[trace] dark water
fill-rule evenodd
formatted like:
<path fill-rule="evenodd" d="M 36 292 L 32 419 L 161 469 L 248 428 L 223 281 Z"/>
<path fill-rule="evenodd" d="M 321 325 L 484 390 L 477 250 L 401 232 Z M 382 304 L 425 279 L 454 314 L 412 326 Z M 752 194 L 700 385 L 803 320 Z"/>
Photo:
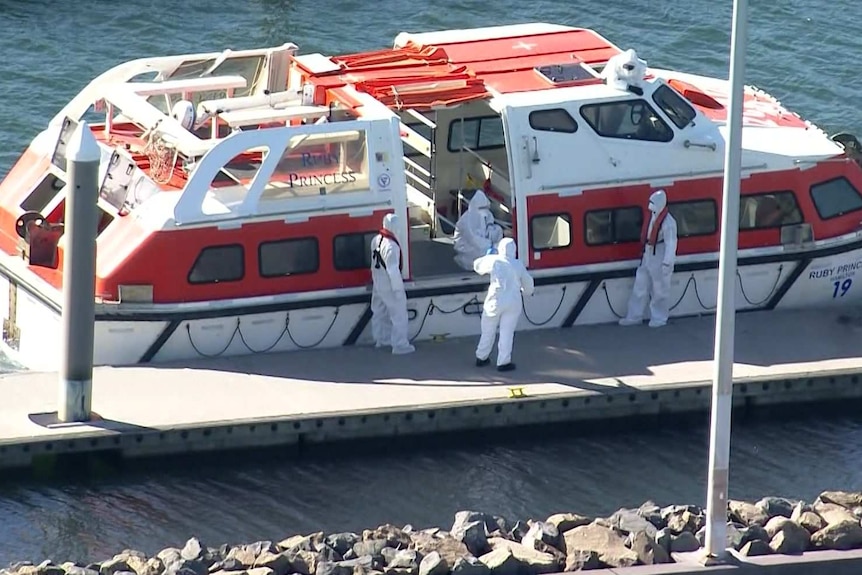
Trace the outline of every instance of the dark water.
<path fill-rule="evenodd" d="M 0 482 L 0 564 L 19 559 L 103 559 L 128 546 L 151 553 L 197 534 L 210 545 L 285 536 L 315 530 L 361 529 L 384 522 L 448 526 L 455 511 L 471 507 L 516 518 L 537 517 L 564 510 L 599 515 L 652 498 L 661 504 L 704 501 L 708 428 L 701 422 L 688 427 L 585 437 L 556 431 L 524 441 L 474 447 L 395 452 L 385 447 L 371 453 L 296 461 L 280 458 L 243 462 L 229 455 L 208 466 L 178 462 L 166 468 L 59 482 Z M 731 3 L 706 0 L 574 0 L 409 2 L 386 0 L 371 3 L 354 0 L 269 0 L 186 2 L 155 0 L 124 3 L 104 0 L 0 0 L 0 174 L 4 174 L 29 140 L 92 77 L 123 60 L 157 54 L 243 48 L 294 41 L 305 51 L 344 52 L 389 46 L 397 33 L 539 20 L 595 28 L 623 48 L 634 47 L 651 65 L 682 68 L 692 72 L 726 76 Z M 830 133 L 842 130 L 862 132 L 858 93 L 862 83 L 855 64 L 862 53 L 862 4 L 853 0 L 777 0 L 751 3 L 747 82 L 760 86 Z M 731 496 L 752 499 L 773 494 L 810 499 L 826 488 L 862 489 L 862 418 L 837 417 L 828 412 L 813 417 L 738 423 L 734 429 Z"/>

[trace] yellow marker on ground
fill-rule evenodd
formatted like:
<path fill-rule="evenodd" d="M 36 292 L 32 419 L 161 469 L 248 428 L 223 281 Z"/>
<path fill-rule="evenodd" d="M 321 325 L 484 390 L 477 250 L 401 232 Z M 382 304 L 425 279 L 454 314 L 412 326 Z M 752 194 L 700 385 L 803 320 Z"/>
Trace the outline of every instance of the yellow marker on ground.
<path fill-rule="evenodd" d="M 523 390 L 523 386 L 518 386 L 516 387 L 509 387 L 508 389 L 510 398 L 520 398 L 527 397 Z"/>

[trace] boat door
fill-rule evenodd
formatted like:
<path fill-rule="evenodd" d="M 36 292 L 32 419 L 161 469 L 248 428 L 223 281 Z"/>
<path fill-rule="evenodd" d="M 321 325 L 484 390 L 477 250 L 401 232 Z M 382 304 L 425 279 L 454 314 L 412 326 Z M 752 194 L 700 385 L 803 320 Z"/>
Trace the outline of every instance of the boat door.
<path fill-rule="evenodd" d="M 509 104 L 495 99 L 490 105 L 502 116 L 507 148 L 513 200 L 516 211 L 518 252 L 525 263 L 529 264 L 534 259 L 530 253 L 527 205 L 526 197 L 538 193 L 551 193 L 574 194 L 581 193 L 574 184 L 577 180 L 577 172 L 571 168 L 578 162 L 573 154 L 579 144 L 578 124 L 575 120 L 576 106 L 573 102 L 562 102 L 522 106 Z"/>

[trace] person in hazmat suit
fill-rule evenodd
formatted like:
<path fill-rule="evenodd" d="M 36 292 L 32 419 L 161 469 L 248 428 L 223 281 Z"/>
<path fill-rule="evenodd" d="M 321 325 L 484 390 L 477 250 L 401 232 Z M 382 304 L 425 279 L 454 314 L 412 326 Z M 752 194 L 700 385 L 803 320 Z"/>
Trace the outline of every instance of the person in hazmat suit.
<path fill-rule="evenodd" d="M 474 260 L 474 271 L 481 275 L 490 275 L 490 284 L 483 306 L 481 321 L 481 335 L 476 351 L 476 366 L 487 366 L 498 328 L 499 332 L 498 352 L 496 364 L 499 371 L 510 371 L 516 368 L 512 358 L 513 339 L 518 321 L 522 312 L 522 292 L 526 295 L 532 295 L 534 290 L 534 281 L 521 261 L 517 259 L 514 240 L 510 238 L 502 238 L 498 245 L 496 254 L 490 253 Z"/>
<path fill-rule="evenodd" d="M 486 254 L 490 248 L 502 239 L 503 235 L 502 227 L 495 223 L 493 215 L 490 209 L 490 203 L 485 193 L 481 190 L 476 190 L 468 205 L 467 211 L 463 213 L 456 223 L 454 234 L 455 261 L 462 269 L 472 270 L 475 259 Z"/>
<path fill-rule="evenodd" d="M 667 198 L 664 190 L 658 190 L 650 196 L 648 208 L 651 215 L 643 236 L 644 251 L 639 267 L 637 268 L 633 290 L 630 297 L 626 316 L 618 322 L 622 327 L 641 324 L 648 302 L 650 310 L 649 327 L 660 327 L 666 325 L 669 312 L 671 279 L 674 268 L 677 246 L 677 222 L 667 210 Z"/>
<path fill-rule="evenodd" d="M 391 345 L 393 354 L 407 354 L 416 350 L 408 338 L 407 299 L 401 273 L 403 262 L 400 244 L 395 232 L 399 223 L 396 214 L 387 214 L 383 219 L 383 226 L 371 242 L 372 264 L 371 262 L 372 288 L 371 308 L 372 314 L 372 332 L 376 347 L 383 347 Z"/>

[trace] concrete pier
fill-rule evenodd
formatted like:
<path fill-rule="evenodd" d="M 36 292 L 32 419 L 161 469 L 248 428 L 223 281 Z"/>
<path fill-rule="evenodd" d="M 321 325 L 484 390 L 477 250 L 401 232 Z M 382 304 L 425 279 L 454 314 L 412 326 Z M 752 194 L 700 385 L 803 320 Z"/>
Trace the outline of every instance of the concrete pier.
<path fill-rule="evenodd" d="M 517 333 L 515 343 L 516 372 L 502 373 L 474 366 L 475 337 L 419 344 L 416 354 L 395 357 L 386 350 L 358 347 L 200 360 L 176 364 L 94 369 L 92 421 L 77 424 L 57 421 L 56 373 L 22 372 L 0 376 L 0 467 L 28 466 L 36 456 L 114 450 L 130 457 L 245 447 L 289 445 L 570 421 L 688 412 L 710 411 L 714 316 L 675 320 L 664 328 L 599 326 Z M 734 375 L 734 407 L 862 398 L 862 359 L 859 355 L 862 317 L 855 309 L 745 313 L 738 315 Z"/>

